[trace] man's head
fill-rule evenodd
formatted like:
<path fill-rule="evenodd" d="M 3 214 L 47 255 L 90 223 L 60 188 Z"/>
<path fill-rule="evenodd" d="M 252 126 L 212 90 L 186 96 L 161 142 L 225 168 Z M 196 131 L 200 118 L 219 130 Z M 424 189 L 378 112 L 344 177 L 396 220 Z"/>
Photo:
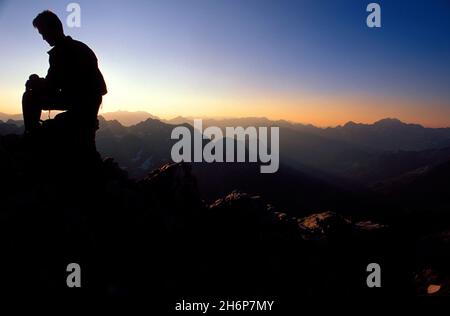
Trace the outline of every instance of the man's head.
<path fill-rule="evenodd" d="M 57 15 L 50 11 L 46 10 L 37 15 L 33 22 L 33 26 L 38 29 L 39 32 L 42 36 L 45 41 L 47 41 L 50 46 L 54 46 L 59 39 L 64 37 L 63 25 Z"/>

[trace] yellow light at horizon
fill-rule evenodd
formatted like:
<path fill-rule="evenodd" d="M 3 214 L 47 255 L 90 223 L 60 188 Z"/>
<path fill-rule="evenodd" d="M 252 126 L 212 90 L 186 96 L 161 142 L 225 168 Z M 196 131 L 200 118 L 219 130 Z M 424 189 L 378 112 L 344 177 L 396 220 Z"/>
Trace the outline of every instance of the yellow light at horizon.
<path fill-rule="evenodd" d="M 22 109 L 21 104 L 22 95 L 24 91 L 24 86 L 23 89 L 17 88 L 7 87 L 3 87 L 2 92 L 0 96 L 0 112 L 4 113 L 15 114 L 21 113 Z"/>
<path fill-rule="evenodd" d="M 304 92 L 289 96 L 283 95 L 270 95 L 264 92 L 250 92 L 238 95 L 217 91 L 204 91 L 200 92 L 187 86 L 158 84 L 153 81 L 143 82 L 137 85 L 127 85 L 127 81 L 122 74 L 108 73 L 108 87 L 109 93 L 105 96 L 101 112 L 112 112 L 120 110 L 131 111 L 146 111 L 161 118 L 168 119 L 178 116 L 197 117 L 265 117 L 276 120 L 280 119 L 311 124 L 322 127 L 341 125 L 349 121 L 365 123 L 372 123 L 377 120 L 388 117 L 394 117 L 406 122 L 418 123 L 431 127 L 440 127 L 449 126 L 450 108 L 449 104 L 435 104 L 426 109 L 421 102 L 396 98 L 378 97 L 359 95 L 346 96 L 342 95 L 316 95 L 312 93 Z M 23 89 L 15 87 L 7 87 L 0 96 L 0 112 L 17 114 L 21 112 L 21 97 Z"/>

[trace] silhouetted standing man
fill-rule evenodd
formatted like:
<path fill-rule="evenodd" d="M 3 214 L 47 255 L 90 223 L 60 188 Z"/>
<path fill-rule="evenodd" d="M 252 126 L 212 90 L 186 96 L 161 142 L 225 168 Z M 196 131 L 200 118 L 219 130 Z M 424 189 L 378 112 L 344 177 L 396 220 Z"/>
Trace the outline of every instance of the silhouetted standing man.
<path fill-rule="evenodd" d="M 93 51 L 84 43 L 74 40 L 69 36 L 65 36 L 60 19 L 52 11 L 43 11 L 33 21 L 33 25 L 52 48 L 48 53 L 50 66 L 46 78 L 40 78 L 36 75 L 31 75 L 26 84 L 26 91 L 23 96 L 22 104 L 25 132 L 28 133 L 40 127 L 41 110 L 60 110 L 65 111 L 63 116 L 66 121 L 83 130 L 95 133 L 98 111 L 102 101 L 102 96 L 107 93 L 106 85 L 98 66 L 97 59 Z"/>

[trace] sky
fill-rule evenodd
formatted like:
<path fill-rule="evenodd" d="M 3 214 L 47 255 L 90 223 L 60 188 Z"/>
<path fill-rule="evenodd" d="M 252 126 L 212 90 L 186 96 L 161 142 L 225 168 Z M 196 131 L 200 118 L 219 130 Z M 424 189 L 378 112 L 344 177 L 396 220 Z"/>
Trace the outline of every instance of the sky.
<path fill-rule="evenodd" d="M 369 123 L 385 117 L 392 117 L 433 127 L 450 126 L 450 2 L 446 0 L 395 0 L 383 1 L 361 0 L 181 0 L 75 1 L 81 6 L 81 28 L 69 28 L 66 24 L 68 1 L 46 0 L 0 0 L 0 38 L 2 42 L 0 65 L 0 113 L 20 113 L 20 103 L 26 79 L 33 72 L 45 77 L 48 67 L 48 46 L 32 26 L 32 20 L 41 10 L 49 9 L 58 14 L 65 26 L 66 34 L 84 42 L 94 50 L 110 91 L 105 97 L 101 111 L 109 112 L 118 110 L 145 111 L 162 118 L 172 118 L 176 116 L 205 117 L 229 117 L 262 116 L 324 126 L 333 126 L 350 121 Z M 381 5 L 381 28 L 368 28 L 366 7 L 372 1 Z"/>

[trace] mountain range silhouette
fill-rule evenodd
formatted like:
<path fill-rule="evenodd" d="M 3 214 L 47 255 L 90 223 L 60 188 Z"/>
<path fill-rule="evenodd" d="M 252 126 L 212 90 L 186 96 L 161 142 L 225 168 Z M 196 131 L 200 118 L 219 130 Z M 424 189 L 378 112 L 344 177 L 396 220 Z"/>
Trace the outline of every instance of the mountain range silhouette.
<path fill-rule="evenodd" d="M 118 122 L 101 119 L 96 148 L 63 147 L 59 140 L 45 135 L 32 140 L 21 136 L 20 121 L 0 122 L 0 153 L 2 218 L 0 230 L 6 246 L 2 266 L 2 286 L 11 295 L 24 295 L 32 275 L 40 285 L 39 295 L 74 295 L 65 285 L 65 266 L 71 262 L 79 262 L 83 270 L 83 287 L 75 294 L 81 297 L 150 297 L 164 309 L 167 304 L 185 295 L 247 295 L 274 296 L 287 301 L 301 301 L 308 297 L 371 296 L 375 293 L 365 285 L 367 263 L 378 262 L 383 268 L 383 286 L 374 294 L 380 297 L 426 295 L 430 285 L 438 285 L 441 289 L 435 295 L 450 295 L 449 219 L 450 151 L 447 146 L 447 129 L 429 129 L 395 120 L 383 120 L 371 125 L 350 123 L 334 129 L 322 129 L 285 123 L 280 133 L 282 159 L 279 173 L 261 176 L 256 165 L 185 163 L 170 163 L 171 124 L 153 118 L 127 128 Z M 362 139 L 375 139 L 381 135 L 391 135 L 385 146 L 374 142 L 362 147 Z M 409 131 L 417 131 L 405 143 L 401 142 Z"/>

